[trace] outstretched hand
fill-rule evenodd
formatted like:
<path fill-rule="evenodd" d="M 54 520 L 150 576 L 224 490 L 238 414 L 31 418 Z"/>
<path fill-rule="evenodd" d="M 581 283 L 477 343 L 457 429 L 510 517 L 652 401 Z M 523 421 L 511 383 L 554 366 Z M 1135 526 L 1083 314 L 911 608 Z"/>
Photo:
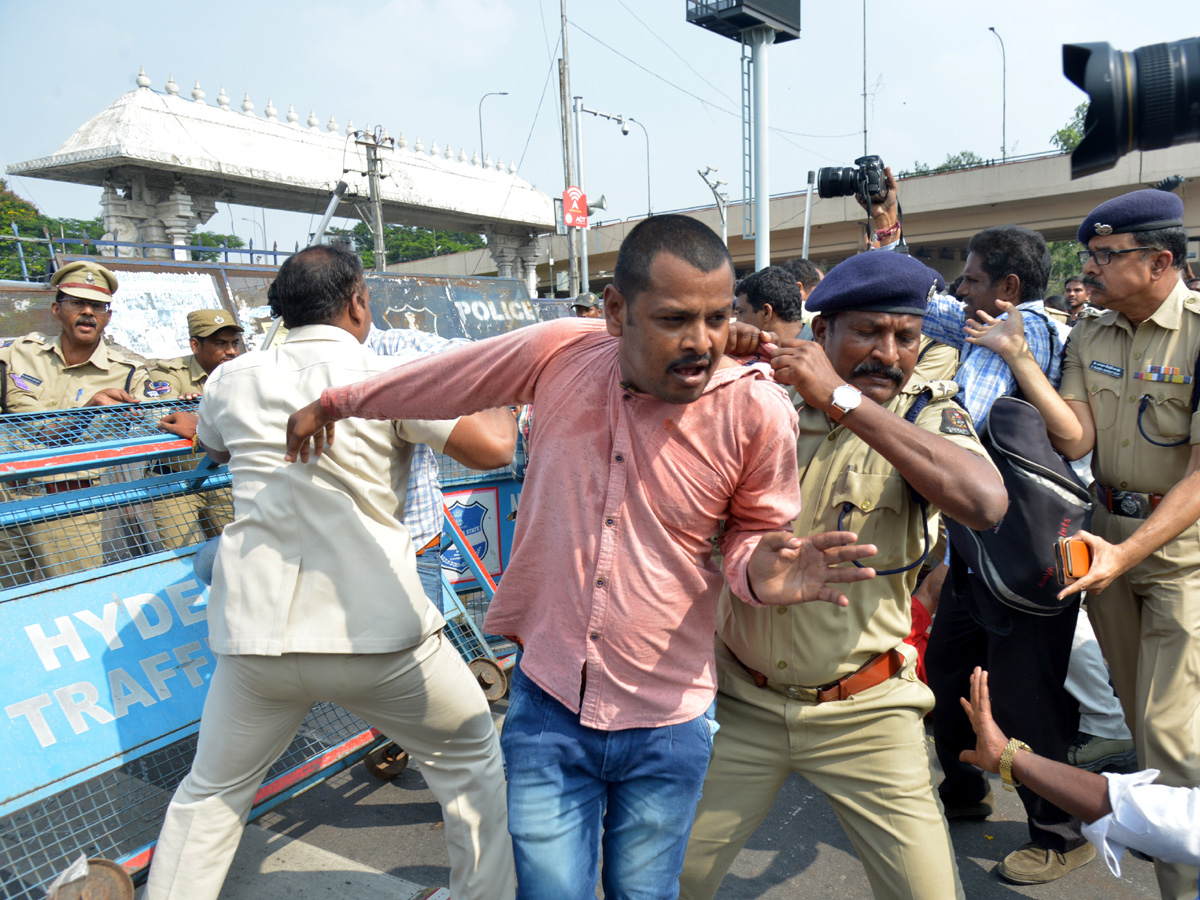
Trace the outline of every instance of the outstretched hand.
<path fill-rule="evenodd" d="M 307 464 L 310 457 L 310 445 L 314 455 L 318 457 L 322 454 L 326 446 L 331 446 L 334 440 L 334 420 L 328 419 L 319 399 L 294 413 L 289 417 L 287 425 L 285 461 L 290 462 L 300 461 Z"/>
<path fill-rule="evenodd" d="M 829 532 L 801 538 L 782 532 L 772 532 L 762 538 L 748 561 L 747 576 L 756 597 L 765 605 L 789 605 L 818 600 L 846 607 L 849 601 L 842 593 L 828 584 L 857 582 L 874 578 L 875 572 L 873 568 L 839 567 L 840 563 L 876 555 L 876 545 L 856 545 L 857 535 L 850 532 Z"/>
<path fill-rule="evenodd" d="M 1025 338 L 1022 312 L 1009 302 L 997 299 L 996 304 L 1001 313 L 1008 313 L 1006 318 L 994 317 L 983 311 L 976 312 L 977 319 L 968 319 L 964 327 L 967 342 L 990 349 L 1008 362 L 1029 349 Z"/>
<path fill-rule="evenodd" d="M 960 752 L 960 761 L 973 765 L 992 773 L 999 774 L 1000 759 L 1009 739 L 1002 733 L 992 717 L 988 681 L 988 672 L 977 666 L 971 677 L 971 699 L 960 698 L 960 702 L 969 717 L 977 739 L 976 749 Z"/>

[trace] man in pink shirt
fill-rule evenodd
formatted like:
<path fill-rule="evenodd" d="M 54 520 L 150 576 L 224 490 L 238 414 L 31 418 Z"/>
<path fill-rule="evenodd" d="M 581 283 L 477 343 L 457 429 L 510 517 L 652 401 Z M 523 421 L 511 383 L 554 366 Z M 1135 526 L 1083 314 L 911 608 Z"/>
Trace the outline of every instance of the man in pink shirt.
<path fill-rule="evenodd" d="M 605 321 L 556 320 L 398 367 L 380 378 L 324 391 L 320 400 L 294 414 L 289 424 L 288 458 L 306 460 L 311 436 L 319 453 L 338 418 L 444 417 L 501 405 L 537 403 L 538 416 L 510 563 L 485 620 L 489 631 L 513 636 L 524 645 L 502 737 L 520 897 L 529 900 L 580 900 L 594 896 L 598 855 L 603 839 L 605 896 L 611 899 L 675 897 L 682 856 L 711 750 L 711 732 L 703 714 L 715 695 L 713 646 L 716 600 L 725 578 L 742 603 L 782 605 L 819 599 L 845 605 L 845 597 L 827 584 L 872 578 L 873 570 L 833 565 L 875 553 L 874 546 L 847 546 L 855 535 L 841 532 L 796 539 L 789 529 L 800 508 L 795 451 L 796 417 L 786 394 L 763 366 L 719 366 L 728 340 L 734 269 L 723 243 L 709 228 L 684 216 L 659 216 L 637 225 L 621 246 L 613 283 L 604 291 Z M 723 570 L 713 557 L 714 539 L 723 557 Z"/>

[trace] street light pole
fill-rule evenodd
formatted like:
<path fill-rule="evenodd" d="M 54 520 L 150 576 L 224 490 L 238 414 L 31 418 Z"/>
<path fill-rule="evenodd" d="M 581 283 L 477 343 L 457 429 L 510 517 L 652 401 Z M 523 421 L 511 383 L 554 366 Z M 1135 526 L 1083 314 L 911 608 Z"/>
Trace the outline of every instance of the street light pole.
<path fill-rule="evenodd" d="M 481 163 L 487 158 L 484 150 L 484 146 L 482 122 L 482 105 L 485 99 L 490 96 L 507 96 L 508 92 L 503 91 L 499 92 L 490 92 L 483 95 L 480 99 L 478 106 L 479 132 L 480 140 L 480 157 Z"/>
<path fill-rule="evenodd" d="M 728 248 L 727 210 L 728 194 L 720 191 L 719 187 L 727 182 L 720 179 L 710 179 L 709 174 L 717 171 L 715 167 L 707 166 L 704 170 L 696 170 L 713 193 L 720 216 L 722 241 Z"/>
<path fill-rule="evenodd" d="M 1006 54 L 1003 40 L 994 27 L 989 27 L 989 30 L 996 36 L 1000 43 L 1002 55 L 1002 161 L 1006 161 L 1007 155 L 1006 124 Z"/>
<path fill-rule="evenodd" d="M 628 117 L 624 120 L 639 126 L 642 130 L 644 135 L 646 146 L 646 165 L 647 187 L 647 217 L 652 216 L 651 185 L 650 162 L 650 152 L 648 132 L 643 123 L 631 117 Z"/>

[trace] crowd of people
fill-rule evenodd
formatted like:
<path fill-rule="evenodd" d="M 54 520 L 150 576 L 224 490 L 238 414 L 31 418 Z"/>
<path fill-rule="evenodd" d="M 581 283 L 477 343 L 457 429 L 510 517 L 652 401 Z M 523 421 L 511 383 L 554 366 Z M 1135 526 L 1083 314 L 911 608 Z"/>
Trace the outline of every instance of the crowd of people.
<path fill-rule="evenodd" d="M 207 618 L 216 663 L 192 769 L 170 803 L 147 889 L 148 899 L 217 897 L 259 784 L 315 700 L 335 700 L 407 749 L 443 808 L 455 898 L 591 898 L 599 879 L 607 898 L 711 897 L 793 771 L 828 797 L 879 899 L 963 897 L 948 821 L 992 815 L 991 772 L 1022 796 L 1031 839 L 999 860 L 998 874 L 1019 885 L 1054 881 L 1101 853 L 1116 874 L 1126 845 L 1152 853 L 1163 898 L 1194 900 L 1200 851 L 1200 608 L 1190 592 L 1200 578 L 1200 388 L 1200 295 L 1187 286 L 1182 201 L 1163 191 L 1138 191 L 1101 203 L 1079 226 L 1081 272 L 1063 283 L 1062 310 L 1048 302 L 1050 255 L 1041 234 L 1013 224 L 975 234 L 953 294 L 937 272 L 903 252 L 895 182 L 888 172 L 885 192 L 868 206 L 878 245 L 823 272 L 806 259 L 736 277 L 728 251 L 711 229 L 684 215 L 651 216 L 628 232 L 605 294 L 580 294 L 569 317 L 469 344 L 372 329 L 369 294 L 357 256 L 335 245 L 310 247 L 285 261 L 268 295 L 289 334 L 269 350 L 239 355 L 239 327 L 211 309 L 189 315 L 193 356 L 140 371 L 102 344 L 117 276 L 93 262 L 73 262 L 54 275 L 59 338 L 25 338 L 3 351 L 6 413 L 202 395 L 198 416 L 176 411 L 161 423 L 230 468 L 234 511 L 218 546 Z M 1052 445 L 1092 485 L 1091 570 L 1064 585 L 1056 615 L 1031 615 L 997 595 L 945 533 L 945 521 L 981 533 L 1003 520 L 1010 496 L 980 437 L 998 398 L 1018 394 L 1041 412 Z M 465 665 L 442 636 L 435 556 L 440 525 L 434 450 L 481 470 L 508 463 L 518 434 L 511 407 L 535 408 L 511 558 L 484 625 L 521 648 L 500 738 Z M 925 730 L 930 728 L 944 780 L 932 781 Z M 162 514 L 204 518 L 199 507 Z"/>

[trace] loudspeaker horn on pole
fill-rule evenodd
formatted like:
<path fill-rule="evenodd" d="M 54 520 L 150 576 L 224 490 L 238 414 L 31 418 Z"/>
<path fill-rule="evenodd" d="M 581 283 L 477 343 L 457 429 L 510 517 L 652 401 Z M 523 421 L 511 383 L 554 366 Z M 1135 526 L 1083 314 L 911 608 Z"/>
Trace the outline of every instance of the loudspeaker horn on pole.
<path fill-rule="evenodd" d="M 600 211 L 607 211 L 607 204 L 605 195 L 602 195 L 594 204 L 589 202 L 588 209 L 588 215 L 591 216 Z"/>

